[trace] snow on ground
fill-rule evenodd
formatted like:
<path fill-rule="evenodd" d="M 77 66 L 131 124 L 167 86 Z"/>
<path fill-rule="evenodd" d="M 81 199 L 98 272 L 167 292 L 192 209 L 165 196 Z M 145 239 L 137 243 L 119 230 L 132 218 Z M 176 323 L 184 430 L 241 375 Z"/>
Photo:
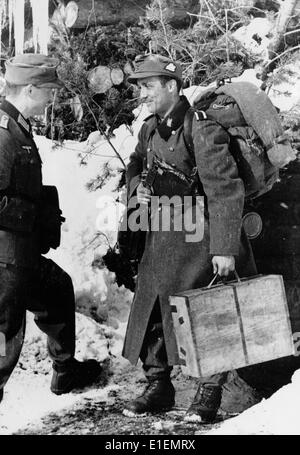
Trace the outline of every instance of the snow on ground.
<path fill-rule="evenodd" d="M 5 398 L 1 404 L 0 411 L 0 435 L 7 435 L 12 434 L 24 427 L 35 422 L 40 423 L 41 418 L 51 413 L 66 409 L 70 410 L 75 404 L 85 399 L 90 399 L 95 402 L 100 401 L 108 401 L 108 393 L 118 387 L 112 384 L 104 388 L 92 388 L 80 393 L 73 393 L 57 396 L 51 393 L 49 387 L 51 379 L 50 375 L 44 376 L 43 375 L 29 376 L 27 379 L 24 374 L 21 381 L 18 374 L 14 372 L 5 390 Z"/>
<path fill-rule="evenodd" d="M 73 393 L 57 396 L 50 392 L 50 386 L 52 371 L 52 366 L 46 350 L 46 337 L 35 325 L 32 314 L 27 313 L 27 327 L 24 345 L 18 366 L 14 371 L 5 388 L 5 395 L 0 407 L 0 434 L 11 434 L 35 421 L 39 422 L 42 417 L 52 412 L 56 412 L 65 408 L 69 410 L 78 402 L 87 399 L 104 402 L 108 401 L 108 394 L 118 387 L 113 384 L 105 385 L 104 377 L 97 385 L 87 388 L 81 393 Z M 120 356 L 124 336 L 125 324 L 120 325 L 118 331 L 104 325 L 99 324 L 87 317 L 77 313 L 76 318 L 76 359 L 81 360 L 93 358 L 104 364 L 104 376 L 105 376 L 110 365 L 105 363 L 112 356 Z"/>
<path fill-rule="evenodd" d="M 293 375 L 291 384 L 284 386 L 268 399 L 263 401 L 249 409 L 245 411 L 240 415 L 225 422 L 219 428 L 206 433 L 209 435 L 300 435 L 300 429 L 299 413 L 300 403 L 300 370 L 297 370 Z"/>
<path fill-rule="evenodd" d="M 283 112 L 287 112 L 296 106 L 300 106 L 300 61 L 285 66 L 285 69 L 291 71 L 287 81 L 283 81 L 278 84 L 273 85 L 270 90 L 269 95 L 274 104 Z M 276 74 L 276 71 L 273 72 Z"/>

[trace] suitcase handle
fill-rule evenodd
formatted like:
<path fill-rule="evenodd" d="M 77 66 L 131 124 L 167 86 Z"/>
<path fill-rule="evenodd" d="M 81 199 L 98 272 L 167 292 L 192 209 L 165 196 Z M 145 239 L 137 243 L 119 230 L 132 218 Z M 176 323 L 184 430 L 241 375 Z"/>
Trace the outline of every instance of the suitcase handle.
<path fill-rule="evenodd" d="M 213 284 L 218 276 L 218 271 L 214 276 L 211 282 L 208 284 L 207 289 L 212 287 Z M 235 269 L 234 272 L 236 278 L 238 282 L 241 282 L 241 280 L 239 276 L 236 271 Z"/>

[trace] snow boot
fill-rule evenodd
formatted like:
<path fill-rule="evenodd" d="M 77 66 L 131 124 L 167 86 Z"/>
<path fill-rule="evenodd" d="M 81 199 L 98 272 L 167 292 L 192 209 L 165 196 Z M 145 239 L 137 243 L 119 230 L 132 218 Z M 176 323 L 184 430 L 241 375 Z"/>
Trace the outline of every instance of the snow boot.
<path fill-rule="evenodd" d="M 0 404 L 2 402 L 4 393 L 3 389 L 0 389 Z"/>
<path fill-rule="evenodd" d="M 91 384 L 96 381 L 99 377 L 102 371 L 100 364 L 95 360 L 91 359 L 86 361 L 80 362 L 75 359 L 73 359 L 71 363 L 67 366 L 63 365 L 59 366 L 54 364 L 53 367 L 53 372 L 50 389 L 54 394 L 59 395 L 63 394 L 68 393 L 75 389 L 81 389 Z"/>
<path fill-rule="evenodd" d="M 144 391 L 142 395 L 138 397 L 134 400 L 126 405 L 125 409 L 123 410 L 123 414 L 130 417 L 135 414 L 142 414 L 147 412 L 152 413 L 171 410 L 175 403 L 175 391 L 170 378 L 159 378 L 161 379 L 150 380 Z"/>
<path fill-rule="evenodd" d="M 205 383 L 199 385 L 197 392 L 191 405 L 187 411 L 184 420 L 187 422 L 195 422 L 210 423 L 214 421 L 221 403 L 222 393 L 222 387 L 219 385 L 211 383 Z"/>

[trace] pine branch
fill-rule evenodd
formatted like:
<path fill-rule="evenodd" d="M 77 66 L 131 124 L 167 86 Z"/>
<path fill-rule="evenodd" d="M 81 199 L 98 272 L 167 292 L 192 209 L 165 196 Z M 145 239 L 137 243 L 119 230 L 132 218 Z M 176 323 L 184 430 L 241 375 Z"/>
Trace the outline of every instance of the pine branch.
<path fill-rule="evenodd" d="M 86 100 L 85 102 L 86 106 L 90 112 L 94 120 L 98 130 L 105 138 L 113 150 L 117 157 L 121 162 L 123 167 L 126 168 L 126 165 L 123 159 L 114 146 L 110 140 L 109 136 L 107 135 L 105 131 L 102 130 L 97 120 L 95 115 L 88 102 Z"/>

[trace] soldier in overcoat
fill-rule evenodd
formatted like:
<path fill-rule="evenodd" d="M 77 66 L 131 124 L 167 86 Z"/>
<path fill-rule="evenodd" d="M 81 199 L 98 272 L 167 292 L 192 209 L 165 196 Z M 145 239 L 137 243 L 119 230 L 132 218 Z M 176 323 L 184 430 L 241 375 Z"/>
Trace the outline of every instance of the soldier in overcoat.
<path fill-rule="evenodd" d="M 94 360 L 79 362 L 74 358 L 75 348 L 75 301 L 72 281 L 69 275 L 51 260 L 43 256 L 54 245 L 52 235 L 57 236 L 57 232 L 51 232 L 51 225 L 60 226 L 61 220 L 59 207 L 47 206 L 44 196 L 44 187 L 42 181 L 42 162 L 31 131 L 30 116 L 43 114 L 47 105 L 53 101 L 53 91 L 63 86 L 57 75 L 58 61 L 45 55 L 29 53 L 12 58 L 6 62 L 6 97 L 0 105 L 0 331 L 2 347 L 0 358 L 0 402 L 3 397 L 3 389 L 18 360 L 23 343 L 25 327 L 25 311 L 30 309 L 35 315 L 35 321 L 38 326 L 48 337 L 48 350 L 53 363 L 53 373 L 50 387 L 52 392 L 58 395 L 86 385 L 96 379 L 101 371 L 100 365 Z"/>
<path fill-rule="evenodd" d="M 229 150 L 229 136 L 222 126 L 211 120 L 199 120 L 194 116 L 192 130 L 195 153 L 195 162 L 188 150 L 183 132 L 184 118 L 190 105 L 186 97 L 180 95 L 182 80 L 182 71 L 179 63 L 158 55 L 150 55 L 141 59 L 128 81 L 139 84 L 141 99 L 147 106 L 152 115 L 146 119 L 139 133 L 137 147 L 130 157 L 127 172 L 128 200 L 135 196 L 140 204 L 151 204 L 150 217 L 143 256 L 139 265 L 136 288 L 128 323 L 123 352 L 124 356 L 134 364 L 141 358 L 148 383 L 143 395 L 127 404 L 124 414 L 161 411 L 173 407 L 175 393 L 170 377 L 172 366 L 179 363 L 170 305 L 168 300 L 169 296 L 185 290 L 207 286 L 216 273 L 220 276 L 227 276 L 235 270 L 242 276 L 250 276 L 256 273 L 255 263 L 249 242 L 242 229 L 242 218 L 245 194 L 243 182 L 239 176 L 236 164 Z M 226 379 L 226 373 L 202 380 L 186 416 L 187 420 L 196 418 L 203 421 L 213 421 L 221 402 L 221 387 Z M 192 196 L 192 204 L 169 204 L 168 211 L 164 210 L 164 201 L 152 206 L 152 200 L 154 196 L 171 198 L 178 195 L 183 201 L 182 194 Z M 189 179 L 198 178 L 196 194 L 181 187 L 175 177 L 177 171 Z M 152 185 L 146 185 L 141 180 L 146 161 L 148 173 L 158 170 Z M 174 223 L 180 213 L 183 217 L 182 229 L 176 229 Z M 170 229 L 162 229 L 166 213 L 170 214 Z M 152 229 L 153 225 L 160 228 Z"/>

